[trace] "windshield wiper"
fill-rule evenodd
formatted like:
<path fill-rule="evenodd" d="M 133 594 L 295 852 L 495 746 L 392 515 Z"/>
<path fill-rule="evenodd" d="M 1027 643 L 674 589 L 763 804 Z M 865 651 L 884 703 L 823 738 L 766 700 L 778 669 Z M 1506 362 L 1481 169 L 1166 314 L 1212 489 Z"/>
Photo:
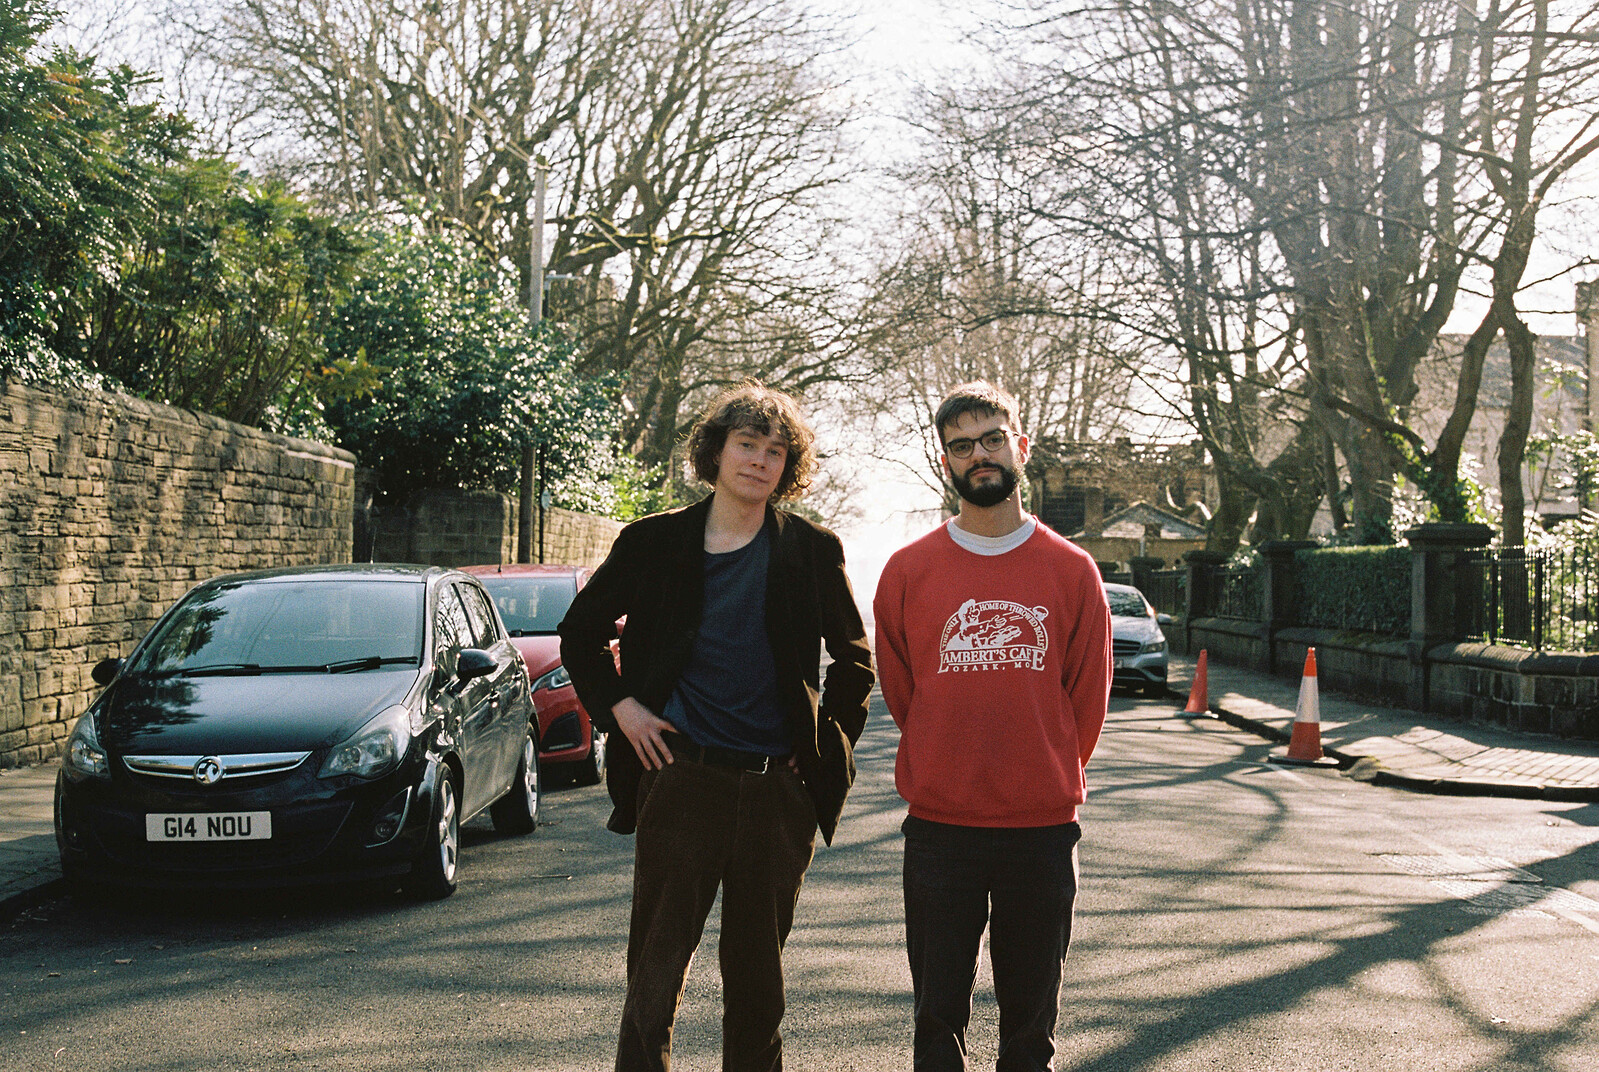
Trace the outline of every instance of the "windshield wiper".
<path fill-rule="evenodd" d="M 263 668 L 259 664 L 251 663 L 221 663 L 195 667 L 183 668 L 176 672 L 188 677 L 238 675 L 256 675 L 261 673 Z"/>
<path fill-rule="evenodd" d="M 384 657 L 374 656 L 328 663 L 323 668 L 329 673 L 339 673 L 369 670 L 392 664 L 416 664 L 419 657 L 413 656 Z"/>
<path fill-rule="evenodd" d="M 263 665 L 255 663 L 222 663 L 158 672 L 151 676 L 168 676 L 172 674 L 180 674 L 186 677 L 221 676 L 253 676 L 265 674 L 324 673 L 341 673 L 376 669 L 385 665 L 401 663 L 415 664 L 419 661 L 417 656 L 384 657 L 368 656 L 362 658 L 339 661 L 323 664 L 285 665 Z"/>

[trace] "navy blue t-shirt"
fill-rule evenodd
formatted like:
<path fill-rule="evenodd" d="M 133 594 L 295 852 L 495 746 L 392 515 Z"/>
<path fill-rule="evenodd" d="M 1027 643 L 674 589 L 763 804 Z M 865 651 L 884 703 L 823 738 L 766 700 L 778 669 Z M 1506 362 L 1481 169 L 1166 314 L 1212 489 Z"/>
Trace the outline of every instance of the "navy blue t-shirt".
<path fill-rule="evenodd" d="M 662 715 L 696 743 L 776 756 L 792 752 L 792 738 L 777 697 L 775 665 L 765 624 L 766 581 L 770 556 L 770 537 L 764 528 L 744 547 L 725 553 L 704 553 L 704 612 L 688 664 Z"/>

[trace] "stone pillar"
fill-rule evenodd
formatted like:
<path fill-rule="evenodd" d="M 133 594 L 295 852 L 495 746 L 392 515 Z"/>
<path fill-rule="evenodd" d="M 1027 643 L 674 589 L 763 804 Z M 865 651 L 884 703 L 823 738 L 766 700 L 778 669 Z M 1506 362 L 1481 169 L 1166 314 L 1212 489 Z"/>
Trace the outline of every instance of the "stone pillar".
<path fill-rule="evenodd" d="M 1297 614 L 1298 602 L 1296 552 L 1317 547 L 1314 540 L 1267 540 L 1256 548 L 1261 559 L 1263 600 L 1262 615 L 1265 628 L 1266 671 L 1276 673 L 1276 635 L 1279 630 L 1299 624 Z"/>
<path fill-rule="evenodd" d="M 1188 573 L 1184 620 L 1185 646 L 1188 651 L 1193 651 L 1191 632 L 1194 621 L 1201 617 L 1209 616 L 1212 610 L 1213 590 L 1212 574 L 1227 561 L 1228 556 L 1220 552 L 1204 550 L 1187 551 L 1182 557 Z"/>
<path fill-rule="evenodd" d="M 1132 584 L 1147 595 L 1150 590 L 1150 574 L 1164 567 L 1164 559 L 1157 556 L 1133 556 L 1128 560 L 1133 579 Z"/>
<path fill-rule="evenodd" d="M 1418 712 L 1427 710 L 1429 697 L 1427 652 L 1436 645 L 1463 638 L 1482 614 L 1482 577 L 1474 560 L 1476 551 L 1488 545 L 1494 534 L 1489 525 L 1473 523 L 1428 523 L 1406 531 L 1405 535 L 1412 552 L 1412 616 L 1409 643 L 1410 678 L 1406 703 Z"/>

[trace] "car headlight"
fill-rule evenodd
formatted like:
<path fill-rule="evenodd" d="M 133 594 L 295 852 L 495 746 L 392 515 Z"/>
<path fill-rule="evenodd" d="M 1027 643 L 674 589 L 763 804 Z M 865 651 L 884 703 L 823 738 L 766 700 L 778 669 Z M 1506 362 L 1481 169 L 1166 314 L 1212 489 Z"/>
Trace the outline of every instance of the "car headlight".
<path fill-rule="evenodd" d="M 409 710 L 403 706 L 395 706 L 386 710 L 331 750 L 320 771 L 320 777 L 351 775 L 366 778 L 376 778 L 394 769 L 406 753 L 410 740 L 411 718 Z"/>
<path fill-rule="evenodd" d="M 94 726 L 94 712 L 89 712 L 80 717 L 70 734 L 63 755 L 63 769 L 70 779 L 79 780 L 92 777 L 99 778 L 109 778 L 109 764 L 106 753 L 100 745 Z"/>
<path fill-rule="evenodd" d="M 1146 642 L 1141 646 L 1140 651 L 1143 654 L 1162 652 L 1166 649 L 1166 641 L 1163 636 Z"/>
<path fill-rule="evenodd" d="M 533 683 L 531 691 L 535 692 L 546 689 L 552 689 L 564 687 L 571 684 L 570 676 L 563 665 L 556 668 L 540 677 Z"/>

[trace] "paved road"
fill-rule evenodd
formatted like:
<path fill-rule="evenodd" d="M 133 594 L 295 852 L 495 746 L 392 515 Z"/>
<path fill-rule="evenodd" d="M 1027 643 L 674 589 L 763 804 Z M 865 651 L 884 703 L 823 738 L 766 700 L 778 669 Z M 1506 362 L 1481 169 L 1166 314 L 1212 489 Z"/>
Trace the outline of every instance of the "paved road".
<path fill-rule="evenodd" d="M 1119 697 L 1095 770 L 1082 859 L 1085 884 L 1064 1005 L 1061 1069 L 1142 1072 L 1213 1069 L 1307 1072 L 1398 1067 L 1410 1072 L 1592 1072 L 1599 1026 L 1599 804 L 1423 796 L 1357 782 L 1332 771 L 1285 770 L 1262 762 L 1274 746 L 1215 721 L 1175 719 L 1171 705 Z M 607 1068 L 621 984 L 631 842 L 603 832 L 603 794 L 590 788 L 551 795 L 548 825 L 527 840 L 470 832 L 460 893 L 442 904 L 418 906 L 374 892 L 211 901 L 175 900 L 93 909 L 51 899 L 0 927 L 0 1068 L 29 1070 L 442 1069 L 598 1070 Z M 900 934 L 898 800 L 891 789 L 892 728 L 880 710 L 860 750 L 862 776 L 835 847 L 818 852 L 789 951 L 789 1068 L 827 1071 L 908 1068 L 908 987 Z M 676 1052 L 680 1069 L 716 1069 L 719 995 L 713 926 L 686 993 Z M 972 1067 L 992 1067 L 994 1011 L 986 977 L 979 985 Z"/>

